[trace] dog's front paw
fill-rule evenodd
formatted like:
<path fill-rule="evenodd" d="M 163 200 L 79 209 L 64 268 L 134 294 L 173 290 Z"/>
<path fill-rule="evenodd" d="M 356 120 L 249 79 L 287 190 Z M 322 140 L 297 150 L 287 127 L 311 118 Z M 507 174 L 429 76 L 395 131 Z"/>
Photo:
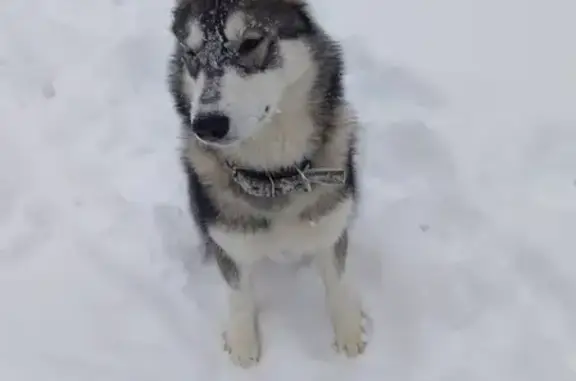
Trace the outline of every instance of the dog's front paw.
<path fill-rule="evenodd" d="M 231 361 L 236 365 L 244 368 L 248 368 L 254 366 L 259 362 L 261 349 L 260 348 L 260 341 L 256 324 L 235 324 L 223 333 L 224 347 L 225 351 L 228 352 Z"/>
<path fill-rule="evenodd" d="M 367 344 L 367 338 L 366 329 L 368 322 L 368 316 L 361 310 L 349 311 L 345 314 L 339 316 L 335 316 L 333 320 L 335 336 L 334 348 L 337 352 L 342 353 L 351 358 L 359 356 L 365 351 Z"/>

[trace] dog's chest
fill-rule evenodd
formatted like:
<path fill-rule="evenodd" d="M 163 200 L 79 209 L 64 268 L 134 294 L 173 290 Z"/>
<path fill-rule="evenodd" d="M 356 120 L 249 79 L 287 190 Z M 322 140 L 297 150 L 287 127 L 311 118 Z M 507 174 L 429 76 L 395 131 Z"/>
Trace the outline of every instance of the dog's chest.
<path fill-rule="evenodd" d="M 279 220 L 274 222 L 269 229 L 253 233 L 237 232 L 231 232 L 219 227 L 211 227 L 209 231 L 211 236 L 220 247 L 235 261 L 239 263 L 251 263 L 267 257 L 279 261 L 295 261 L 307 254 L 312 254 L 320 250 L 329 249 L 338 239 L 346 227 L 352 210 L 352 200 L 347 200 L 339 205 L 330 213 L 315 221 L 305 221 L 297 219 Z"/>

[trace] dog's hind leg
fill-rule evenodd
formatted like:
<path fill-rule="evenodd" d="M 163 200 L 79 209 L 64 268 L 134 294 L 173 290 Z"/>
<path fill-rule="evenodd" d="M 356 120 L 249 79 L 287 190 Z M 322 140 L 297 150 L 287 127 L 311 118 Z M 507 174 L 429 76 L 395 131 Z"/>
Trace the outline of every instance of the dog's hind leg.
<path fill-rule="evenodd" d="M 336 243 L 328 249 L 318 252 L 314 258 L 314 264 L 325 286 L 326 300 L 335 335 L 335 347 L 337 351 L 343 352 L 350 357 L 355 357 L 364 352 L 367 343 L 365 336 L 364 321 L 365 317 L 359 299 L 343 279 L 348 248 L 348 234 L 345 230 Z"/>
<path fill-rule="evenodd" d="M 261 350 L 256 308 L 251 281 L 250 267 L 242 268 L 230 258 L 224 250 L 217 245 L 214 241 L 210 240 L 208 244 L 215 258 L 219 268 L 230 289 L 229 294 L 229 318 L 228 325 L 223 335 L 224 343 L 224 348 L 228 352 L 233 363 L 239 366 L 246 368 L 255 365 L 259 361 Z"/>

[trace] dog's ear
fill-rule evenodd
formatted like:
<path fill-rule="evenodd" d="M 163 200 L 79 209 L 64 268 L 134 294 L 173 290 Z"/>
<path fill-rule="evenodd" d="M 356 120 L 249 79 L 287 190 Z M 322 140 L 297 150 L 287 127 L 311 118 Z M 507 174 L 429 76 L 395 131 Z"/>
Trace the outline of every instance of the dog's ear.
<path fill-rule="evenodd" d="M 187 0 L 177 0 L 175 5 L 172 11 L 172 19 L 171 30 L 174 35 L 180 40 L 184 40 L 186 36 L 187 32 L 187 23 L 189 19 L 191 11 L 191 1 Z"/>
<path fill-rule="evenodd" d="M 286 38 L 298 38 L 299 36 L 312 35 L 317 33 L 317 29 L 309 10 L 307 0 L 280 0 L 286 8 L 286 10 L 284 18 L 279 29 L 280 36 Z"/>

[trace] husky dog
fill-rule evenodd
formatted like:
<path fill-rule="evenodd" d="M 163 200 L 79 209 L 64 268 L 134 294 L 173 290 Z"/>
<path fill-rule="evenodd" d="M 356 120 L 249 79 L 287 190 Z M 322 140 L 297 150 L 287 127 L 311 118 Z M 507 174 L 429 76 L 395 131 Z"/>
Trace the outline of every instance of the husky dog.
<path fill-rule="evenodd" d="M 353 111 L 345 100 L 343 85 L 343 60 L 341 50 L 314 19 L 304 0 L 177 0 L 173 13 L 172 32 L 175 38 L 175 48 L 170 65 L 170 88 L 183 128 L 182 162 L 187 178 L 191 210 L 207 253 L 214 257 L 229 289 L 229 322 L 223 334 L 226 349 L 235 365 L 248 367 L 259 362 L 261 351 L 257 314 L 251 283 L 252 265 L 261 259 L 280 253 L 294 256 L 309 255 L 322 280 L 326 290 L 326 301 L 334 331 L 336 349 L 351 357 L 361 354 L 366 348 L 363 323 L 365 316 L 359 299 L 343 278 L 348 246 L 348 229 L 358 199 L 355 156 L 357 124 Z"/>

